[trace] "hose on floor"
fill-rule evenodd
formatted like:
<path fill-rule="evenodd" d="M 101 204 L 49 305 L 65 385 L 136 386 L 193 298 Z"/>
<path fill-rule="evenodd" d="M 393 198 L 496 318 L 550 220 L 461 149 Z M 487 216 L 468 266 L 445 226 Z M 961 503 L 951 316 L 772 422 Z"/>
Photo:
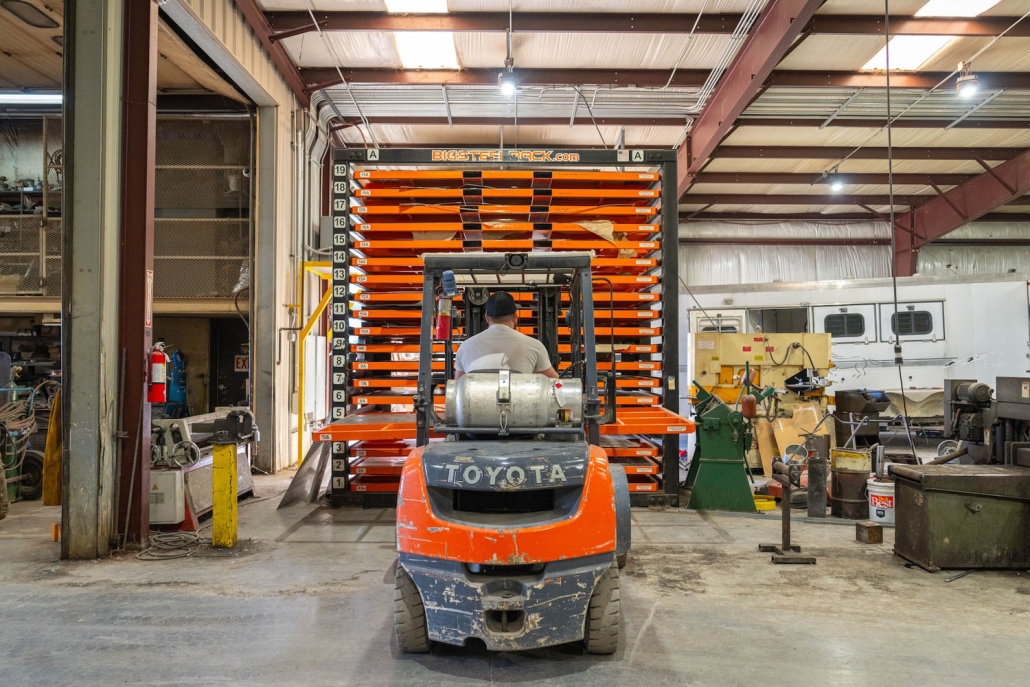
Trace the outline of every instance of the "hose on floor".
<path fill-rule="evenodd" d="M 195 554 L 202 546 L 211 544 L 211 537 L 201 537 L 200 532 L 211 526 L 208 525 L 195 532 L 169 532 L 151 531 L 149 535 L 150 546 L 136 554 L 136 559 L 146 561 L 175 559 L 189 557 Z"/>
<path fill-rule="evenodd" d="M 201 532 L 211 527 L 209 523 L 195 532 L 181 531 L 171 532 L 151 531 L 149 535 L 150 547 L 136 554 L 136 558 L 143 561 L 166 560 L 189 557 L 195 554 L 204 546 L 210 546 L 212 542 L 210 537 L 201 536 Z M 276 494 L 263 498 L 246 500 L 239 504 L 241 507 L 249 504 L 258 503 L 274 499 L 282 495 L 287 490 L 282 490 Z"/>

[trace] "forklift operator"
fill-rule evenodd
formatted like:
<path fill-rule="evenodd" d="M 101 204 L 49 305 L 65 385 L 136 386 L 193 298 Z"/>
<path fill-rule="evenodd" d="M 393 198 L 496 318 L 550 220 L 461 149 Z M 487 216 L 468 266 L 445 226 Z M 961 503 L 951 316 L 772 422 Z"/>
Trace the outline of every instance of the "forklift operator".
<path fill-rule="evenodd" d="M 516 303 L 507 291 L 495 291 L 485 303 L 487 329 L 463 342 L 459 347 L 455 359 L 455 380 L 466 373 L 484 370 L 510 370 L 520 373 L 537 373 L 556 380 L 558 376 L 551 363 L 545 346 L 539 341 L 516 331 Z"/>

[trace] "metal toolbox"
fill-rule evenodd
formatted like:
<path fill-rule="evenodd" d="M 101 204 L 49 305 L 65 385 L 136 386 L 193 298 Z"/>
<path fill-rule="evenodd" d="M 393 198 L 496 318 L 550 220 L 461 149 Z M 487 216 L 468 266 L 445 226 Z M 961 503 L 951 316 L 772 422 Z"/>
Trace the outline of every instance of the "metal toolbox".
<path fill-rule="evenodd" d="M 893 464 L 889 466 L 889 472 L 896 480 L 896 554 L 931 572 L 943 569 L 1030 568 L 1030 469 L 1017 466 L 983 465 L 933 465 L 909 466 Z"/>

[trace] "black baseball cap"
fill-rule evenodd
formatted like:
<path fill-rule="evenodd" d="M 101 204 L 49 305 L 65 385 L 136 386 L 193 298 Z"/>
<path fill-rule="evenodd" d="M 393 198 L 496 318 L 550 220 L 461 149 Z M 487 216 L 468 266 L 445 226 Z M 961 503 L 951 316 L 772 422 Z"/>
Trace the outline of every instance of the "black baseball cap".
<path fill-rule="evenodd" d="M 512 296 L 507 291 L 497 291 L 490 295 L 486 302 L 485 307 L 487 316 L 494 318 L 501 318 L 511 316 L 516 313 L 516 304 Z"/>

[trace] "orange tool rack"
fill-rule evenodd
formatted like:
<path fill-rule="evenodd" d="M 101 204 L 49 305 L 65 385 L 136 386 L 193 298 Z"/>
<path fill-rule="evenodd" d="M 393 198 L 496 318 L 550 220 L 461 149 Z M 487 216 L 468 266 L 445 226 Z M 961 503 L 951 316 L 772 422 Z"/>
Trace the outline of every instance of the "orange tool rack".
<path fill-rule="evenodd" d="M 421 254 L 429 252 L 468 252 L 593 251 L 595 326 L 599 369 L 610 369 L 612 355 L 616 356 L 616 423 L 601 426 L 602 444 L 611 459 L 627 468 L 633 505 L 678 505 L 678 435 L 694 431 L 693 423 L 679 415 L 676 159 L 673 150 L 519 150 L 341 149 L 333 152 L 332 342 L 329 424 L 313 432 L 314 441 L 331 442 L 332 504 L 339 505 L 358 495 L 368 507 L 394 506 L 403 459 L 415 444 L 415 418 L 411 411 L 417 376 L 422 289 Z M 520 294 L 520 331 L 537 336 L 533 294 Z M 569 364 L 568 328 L 558 326 L 559 370 Z"/>

